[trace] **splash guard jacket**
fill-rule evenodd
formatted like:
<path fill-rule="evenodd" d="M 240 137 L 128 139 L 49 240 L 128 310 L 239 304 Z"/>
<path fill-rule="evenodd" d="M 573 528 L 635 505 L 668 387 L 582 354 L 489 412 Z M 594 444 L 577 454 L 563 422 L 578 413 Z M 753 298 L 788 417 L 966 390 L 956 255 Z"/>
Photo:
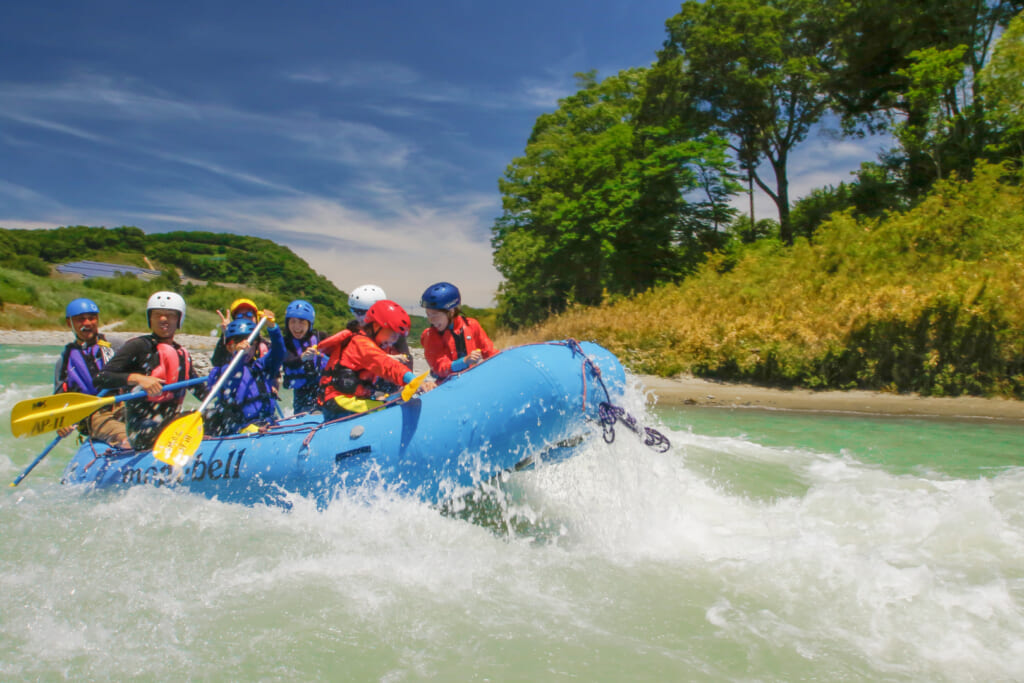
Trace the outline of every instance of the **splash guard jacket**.
<path fill-rule="evenodd" d="M 434 326 L 426 327 L 421 336 L 421 344 L 424 350 L 425 357 L 432 372 L 440 379 L 444 379 L 454 372 L 462 371 L 468 367 L 462 359 L 475 349 L 480 349 L 484 360 L 499 353 L 476 319 L 457 314 L 445 332 L 438 332 Z"/>

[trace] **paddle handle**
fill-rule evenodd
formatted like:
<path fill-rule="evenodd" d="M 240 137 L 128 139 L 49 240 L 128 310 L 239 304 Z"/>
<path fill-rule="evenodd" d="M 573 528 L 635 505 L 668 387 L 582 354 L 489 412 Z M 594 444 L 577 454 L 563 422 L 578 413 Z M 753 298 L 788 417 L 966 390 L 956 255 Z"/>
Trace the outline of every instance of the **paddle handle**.
<path fill-rule="evenodd" d="M 65 436 L 57 435 L 47 446 L 19 476 L 8 486 L 15 487 L 34 469 L 39 462 L 46 457 L 49 453 Z"/>
<path fill-rule="evenodd" d="M 206 397 L 199 407 L 197 412 L 201 415 L 210 402 L 214 399 L 225 382 L 231 375 L 243 356 L 247 349 L 241 349 L 235 353 L 227 368 L 219 378 L 215 385 L 211 388 Z M 267 318 L 262 317 L 257 324 L 246 340 L 247 344 L 251 346 L 263 327 L 267 321 Z"/>
<path fill-rule="evenodd" d="M 208 382 L 208 377 L 200 377 L 166 385 L 162 387 L 162 391 L 173 391 Z M 131 393 L 119 395 L 114 397 L 113 403 L 116 403 L 145 397 L 149 394 L 143 390 L 139 390 Z"/>

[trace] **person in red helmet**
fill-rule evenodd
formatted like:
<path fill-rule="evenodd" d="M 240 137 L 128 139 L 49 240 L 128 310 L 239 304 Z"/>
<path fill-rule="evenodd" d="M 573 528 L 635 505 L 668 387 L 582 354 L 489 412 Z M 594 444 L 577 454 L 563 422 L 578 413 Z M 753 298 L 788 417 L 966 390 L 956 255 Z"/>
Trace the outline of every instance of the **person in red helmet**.
<path fill-rule="evenodd" d="M 367 412 L 383 403 L 375 397 L 373 386 L 379 377 L 403 387 L 416 376 L 401 362 L 389 355 L 385 348 L 391 348 L 401 335 L 408 335 L 411 325 L 409 316 L 399 304 L 386 299 L 378 301 L 371 306 L 357 331 L 346 329 L 322 341 L 317 347 L 320 352 L 328 354 L 328 361 L 320 380 L 318 404 L 325 417 L 325 421 L 351 414 Z M 424 392 L 434 387 L 432 383 L 424 383 Z"/>

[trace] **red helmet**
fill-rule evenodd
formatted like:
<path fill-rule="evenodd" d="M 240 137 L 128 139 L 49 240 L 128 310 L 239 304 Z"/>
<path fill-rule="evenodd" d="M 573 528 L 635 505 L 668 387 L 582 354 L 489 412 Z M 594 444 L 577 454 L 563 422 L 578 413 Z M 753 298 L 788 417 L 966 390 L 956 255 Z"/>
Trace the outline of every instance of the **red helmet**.
<path fill-rule="evenodd" d="M 381 327 L 386 328 L 407 336 L 411 327 L 410 317 L 400 305 L 393 301 L 384 299 L 373 304 L 368 311 L 364 319 L 364 324 L 374 323 Z"/>

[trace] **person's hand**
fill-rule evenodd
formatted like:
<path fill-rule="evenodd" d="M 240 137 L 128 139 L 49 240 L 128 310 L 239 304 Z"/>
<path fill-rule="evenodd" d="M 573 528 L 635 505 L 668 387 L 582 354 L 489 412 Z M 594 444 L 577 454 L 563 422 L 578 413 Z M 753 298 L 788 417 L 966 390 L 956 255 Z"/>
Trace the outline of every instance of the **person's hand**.
<path fill-rule="evenodd" d="M 479 349 L 475 349 L 466 356 L 466 361 L 469 366 L 474 365 L 478 363 L 483 359 L 482 355 L 482 351 Z"/>
<path fill-rule="evenodd" d="M 269 309 L 264 309 L 262 313 L 262 317 L 266 319 L 268 328 L 272 328 L 276 326 L 275 317 L 274 313 Z"/>
<path fill-rule="evenodd" d="M 163 393 L 163 381 L 159 378 L 148 375 L 144 375 L 137 373 L 132 373 L 128 379 L 129 383 L 134 384 L 146 392 L 148 396 L 155 397 Z"/>
<path fill-rule="evenodd" d="M 316 345 L 312 345 L 306 348 L 301 354 L 301 358 L 305 360 L 310 358 L 318 354 L 319 352 Z"/>
<path fill-rule="evenodd" d="M 437 385 L 435 380 L 431 379 L 427 379 L 422 382 L 418 388 L 417 392 L 419 394 L 428 392 L 436 388 Z"/>
<path fill-rule="evenodd" d="M 75 425 L 69 425 L 71 426 L 62 427 L 57 430 L 58 435 L 62 438 L 66 437 L 75 429 Z"/>
<path fill-rule="evenodd" d="M 218 309 L 216 311 L 221 320 L 220 326 L 223 332 L 231 320 L 228 312 L 220 311 L 222 310 Z"/>

